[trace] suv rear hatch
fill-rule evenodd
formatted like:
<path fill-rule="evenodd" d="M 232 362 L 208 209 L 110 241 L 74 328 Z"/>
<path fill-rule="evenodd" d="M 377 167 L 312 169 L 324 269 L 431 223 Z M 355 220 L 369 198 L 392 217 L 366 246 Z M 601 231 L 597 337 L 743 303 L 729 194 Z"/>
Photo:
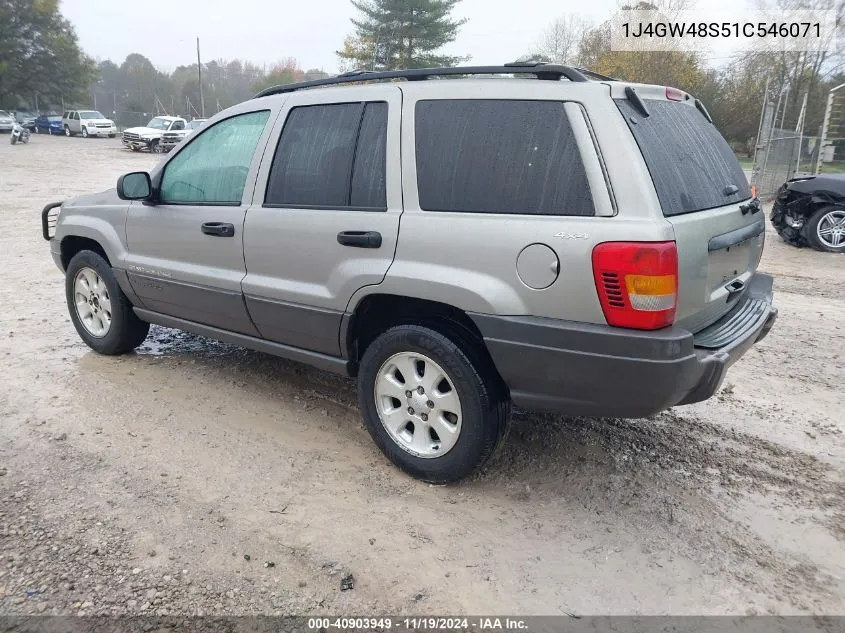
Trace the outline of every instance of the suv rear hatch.
<path fill-rule="evenodd" d="M 760 260 L 764 242 L 764 215 L 732 150 L 713 124 L 703 106 L 689 95 L 679 90 L 655 86 L 615 84 L 611 86 L 613 97 L 639 147 L 652 179 L 665 218 L 673 226 L 678 253 L 679 285 L 676 324 L 695 333 L 705 328 L 735 307 L 738 311 Z"/>

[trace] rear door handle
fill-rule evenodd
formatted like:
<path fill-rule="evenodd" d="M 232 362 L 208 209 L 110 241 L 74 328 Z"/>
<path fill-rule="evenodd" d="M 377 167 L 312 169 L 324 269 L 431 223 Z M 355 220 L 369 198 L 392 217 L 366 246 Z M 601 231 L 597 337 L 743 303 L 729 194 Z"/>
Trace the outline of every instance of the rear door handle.
<path fill-rule="evenodd" d="M 201 230 L 204 234 L 223 237 L 233 237 L 235 234 L 235 229 L 234 225 L 230 223 L 214 222 L 206 222 L 201 225 Z"/>
<path fill-rule="evenodd" d="M 375 231 L 343 231 L 337 234 L 337 242 L 342 245 L 347 246 L 363 248 L 380 248 L 382 241 L 382 237 L 380 233 Z"/>

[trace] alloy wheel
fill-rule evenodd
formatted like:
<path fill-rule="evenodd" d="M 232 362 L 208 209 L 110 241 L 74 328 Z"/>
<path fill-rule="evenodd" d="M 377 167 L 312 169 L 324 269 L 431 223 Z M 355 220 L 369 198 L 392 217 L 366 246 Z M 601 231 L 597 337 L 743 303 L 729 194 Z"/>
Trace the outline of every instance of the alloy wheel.
<path fill-rule="evenodd" d="M 455 445 L 460 435 L 462 420 L 461 402 L 452 380 L 441 366 L 425 355 L 413 352 L 401 352 L 386 359 L 377 373 L 374 389 L 374 397 L 379 418 L 392 440 L 401 448 L 411 454 L 423 458 L 438 458 L 449 452 Z"/>

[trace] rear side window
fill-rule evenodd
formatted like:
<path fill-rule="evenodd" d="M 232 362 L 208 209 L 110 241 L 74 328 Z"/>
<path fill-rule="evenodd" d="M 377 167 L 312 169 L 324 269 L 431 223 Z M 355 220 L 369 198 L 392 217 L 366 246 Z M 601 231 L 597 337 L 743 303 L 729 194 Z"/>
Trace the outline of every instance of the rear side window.
<path fill-rule="evenodd" d="M 305 106 L 292 109 L 288 116 L 274 156 L 265 197 L 265 205 L 296 207 L 386 209 L 385 176 L 386 135 L 388 106 L 382 102 Z"/>
<path fill-rule="evenodd" d="M 665 216 L 671 216 L 714 208 L 749 199 L 751 193 L 746 177 L 730 147 L 713 124 L 708 121 L 698 109 L 682 102 L 655 100 L 646 101 L 650 116 L 644 118 L 628 99 L 616 99 L 617 104 L 637 142 L 649 171 Z"/>
<path fill-rule="evenodd" d="M 594 216 L 594 207 L 581 157 L 562 102 L 515 100 L 430 100 L 417 102 L 415 114 L 416 162 L 420 206 L 423 210 L 490 213 Z"/>

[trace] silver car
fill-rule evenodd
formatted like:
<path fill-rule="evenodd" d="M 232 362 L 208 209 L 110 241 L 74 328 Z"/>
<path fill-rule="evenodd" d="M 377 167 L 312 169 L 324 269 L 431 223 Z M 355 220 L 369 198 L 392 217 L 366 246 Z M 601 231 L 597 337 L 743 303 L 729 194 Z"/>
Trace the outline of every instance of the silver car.
<path fill-rule="evenodd" d="M 14 117 L 8 112 L 4 110 L 0 110 L 0 132 L 10 133 L 15 123 Z"/>
<path fill-rule="evenodd" d="M 112 190 L 47 206 L 41 219 L 53 258 L 64 275 L 69 313 L 81 339 L 101 354 L 122 354 L 142 344 L 151 323 L 201 334 L 357 378 L 361 413 L 373 440 L 398 467 L 427 482 L 453 482 L 479 469 L 507 434 L 511 405 L 574 415 L 644 417 L 676 405 L 704 401 L 716 392 L 731 364 L 768 333 L 778 313 L 772 304 L 772 277 L 756 272 L 764 244 L 764 218 L 736 158 L 698 99 L 672 87 L 628 84 L 563 66 L 532 64 L 359 73 L 270 89 L 213 117 L 188 143 L 176 147 L 153 171 L 124 174 Z M 363 78 L 410 80 L 353 86 Z M 465 77 L 446 81 L 434 77 L 457 74 Z"/>

